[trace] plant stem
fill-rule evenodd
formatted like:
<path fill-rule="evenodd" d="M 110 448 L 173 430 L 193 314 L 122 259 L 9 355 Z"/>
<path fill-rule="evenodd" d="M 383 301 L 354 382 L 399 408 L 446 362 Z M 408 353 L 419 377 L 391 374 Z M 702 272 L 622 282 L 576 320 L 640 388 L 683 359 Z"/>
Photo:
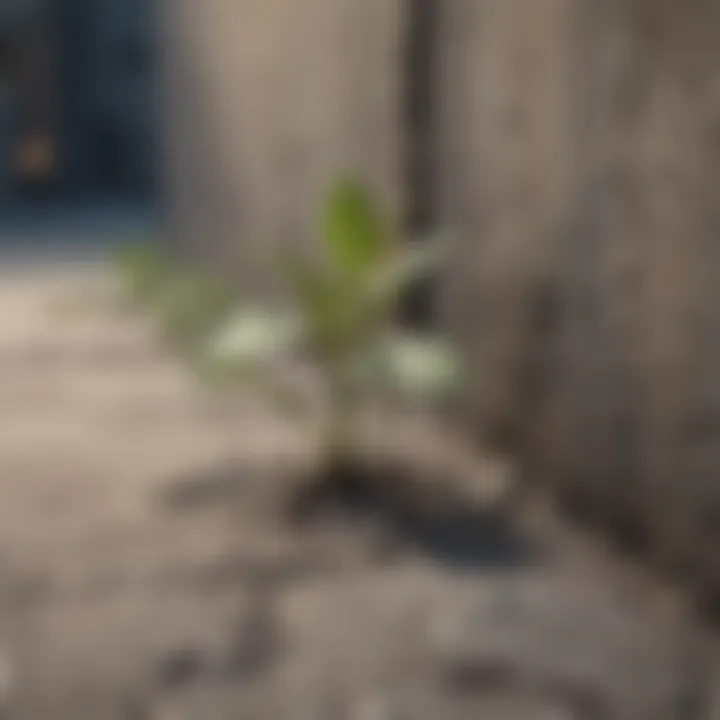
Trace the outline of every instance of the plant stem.
<path fill-rule="evenodd" d="M 338 371 L 331 380 L 329 388 L 329 405 L 324 444 L 325 461 L 330 470 L 344 470 L 357 464 L 358 457 L 357 436 L 357 413 L 359 396 L 347 372 Z"/>

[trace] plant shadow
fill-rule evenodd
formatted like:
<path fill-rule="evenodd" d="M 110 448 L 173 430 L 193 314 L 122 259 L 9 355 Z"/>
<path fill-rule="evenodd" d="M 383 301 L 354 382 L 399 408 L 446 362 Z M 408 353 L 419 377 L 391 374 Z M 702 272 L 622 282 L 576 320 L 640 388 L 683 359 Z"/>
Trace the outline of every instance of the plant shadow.
<path fill-rule="evenodd" d="M 392 466 L 375 467 L 354 473 L 352 477 L 330 476 L 304 486 L 290 508 L 290 517 L 303 523 L 329 517 L 340 518 L 349 526 L 362 525 L 381 528 L 401 545 L 446 567 L 458 570 L 488 570 L 511 569 L 537 563 L 542 553 L 539 543 L 519 528 L 510 513 L 469 500 L 459 489 L 448 484 L 420 482 L 404 467 Z"/>
<path fill-rule="evenodd" d="M 539 563 L 544 551 L 538 540 L 519 527 L 511 512 L 469 500 L 455 488 L 439 483 L 422 483 L 401 467 L 375 467 L 346 477 L 311 475 L 282 490 L 281 512 L 288 525 L 306 529 L 330 523 L 344 532 L 378 532 L 395 547 L 431 560 L 449 569 L 467 571 L 510 570 Z M 186 512 L 235 502 L 252 505 L 255 488 L 262 487 L 262 470 L 235 464 L 200 472 L 183 479 L 175 479 L 166 487 L 161 500 L 167 509 L 176 512 Z"/>

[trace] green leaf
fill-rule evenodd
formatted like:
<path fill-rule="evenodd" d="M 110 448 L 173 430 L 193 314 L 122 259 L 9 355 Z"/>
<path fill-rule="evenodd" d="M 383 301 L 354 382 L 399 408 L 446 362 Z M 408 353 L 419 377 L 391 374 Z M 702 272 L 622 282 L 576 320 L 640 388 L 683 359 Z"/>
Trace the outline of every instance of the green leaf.
<path fill-rule="evenodd" d="M 408 246 L 393 265 L 395 281 L 400 287 L 429 275 L 440 267 L 445 257 L 445 247 L 430 241 L 419 244 Z"/>
<path fill-rule="evenodd" d="M 286 256 L 284 266 L 288 283 L 296 304 L 296 308 L 302 317 L 307 331 L 307 338 L 313 350 L 325 359 L 336 358 L 350 348 L 356 334 L 360 329 L 358 313 L 360 307 L 357 301 L 357 292 L 355 284 L 344 282 L 343 278 L 329 273 L 325 268 L 313 265 L 298 256 Z"/>
<path fill-rule="evenodd" d="M 303 339 L 303 324 L 295 316 L 288 314 L 273 314 L 257 310 L 246 310 L 236 316 L 217 333 L 197 362 L 197 368 L 201 378 L 213 384 L 244 383 L 264 395 L 287 417 L 307 417 L 310 411 L 310 402 L 306 394 L 285 377 L 277 361 L 289 357 Z"/>
<path fill-rule="evenodd" d="M 303 324 L 296 316 L 288 314 L 272 314 L 256 310 L 246 310 L 236 315 L 215 334 L 205 349 L 204 355 L 207 362 L 220 371 L 233 372 L 239 376 L 246 373 L 250 376 L 256 369 L 289 353 L 297 347 L 303 336 Z"/>
<path fill-rule="evenodd" d="M 431 274 L 441 263 L 444 256 L 443 248 L 435 244 L 423 243 L 406 247 L 399 255 L 391 259 L 370 278 L 366 291 L 370 300 L 380 312 L 391 312 L 410 284 Z"/>
<path fill-rule="evenodd" d="M 320 268 L 311 264 L 305 259 L 297 255 L 288 254 L 283 265 L 288 286 L 298 310 L 305 318 L 308 325 L 319 326 L 328 322 L 337 304 L 337 297 L 339 286 L 329 275 Z"/>
<path fill-rule="evenodd" d="M 332 188 L 323 213 L 322 224 L 323 238 L 334 266 L 343 273 L 351 275 L 359 275 L 373 267 L 385 257 L 390 249 L 390 236 L 379 211 L 370 195 L 361 184 L 353 180 L 344 180 L 339 182 Z"/>
<path fill-rule="evenodd" d="M 384 340 L 380 348 L 378 368 L 384 379 L 392 389 L 404 395 L 423 400 L 432 400 L 441 398 L 454 392 L 460 384 L 461 374 L 458 358 L 449 344 L 440 337 L 403 334 L 390 337 Z"/>

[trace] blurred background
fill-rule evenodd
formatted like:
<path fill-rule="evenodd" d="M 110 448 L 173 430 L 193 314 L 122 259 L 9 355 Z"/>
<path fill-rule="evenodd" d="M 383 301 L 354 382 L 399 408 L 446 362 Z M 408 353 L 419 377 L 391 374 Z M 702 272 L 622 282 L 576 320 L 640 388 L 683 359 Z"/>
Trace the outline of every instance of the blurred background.
<path fill-rule="evenodd" d="M 717 289 L 720 165 L 720 0 L 92 0 L 0 0 L 0 718 L 11 720 L 467 720 L 715 720 L 720 712 L 720 670 L 716 626 L 720 581 L 720 403 Z M 279 513 L 307 468 L 311 436 L 265 405 L 235 392 L 206 392 L 157 327 L 161 309 L 131 302 L 120 286 L 116 250 L 137 242 L 160 248 L 186 271 L 202 273 L 244 301 L 277 300 L 282 290 L 277 264 L 279 250 L 313 251 L 320 203 L 331 183 L 345 172 L 357 177 L 380 199 L 405 243 L 447 243 L 449 259 L 440 274 L 410 292 L 403 322 L 450 339 L 468 372 L 456 412 L 387 417 L 374 428 L 412 470 L 388 470 L 383 485 L 404 490 L 366 508 L 336 508 L 307 528 L 291 524 Z"/>
<path fill-rule="evenodd" d="M 4 227 L 19 220 L 32 221 L 52 215 L 57 222 L 81 221 L 82 216 L 98 215 L 122 209 L 128 214 L 151 216 L 157 208 L 159 167 L 158 138 L 158 35 L 156 10 L 152 2 L 108 2 L 64 0 L 8 0 L 0 5 L 0 203 Z"/>

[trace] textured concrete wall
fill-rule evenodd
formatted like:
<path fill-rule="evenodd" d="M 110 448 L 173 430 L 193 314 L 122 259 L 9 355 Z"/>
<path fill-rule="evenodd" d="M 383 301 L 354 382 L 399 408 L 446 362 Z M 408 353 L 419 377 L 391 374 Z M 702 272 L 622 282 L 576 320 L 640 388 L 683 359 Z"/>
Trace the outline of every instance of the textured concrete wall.
<path fill-rule="evenodd" d="M 441 151 L 444 195 L 442 215 L 457 242 L 449 288 L 450 318 L 468 352 L 475 372 L 473 393 L 477 423 L 496 441 L 506 442 L 514 432 L 515 419 L 528 408 L 525 369 L 539 360 L 532 327 L 542 320 L 537 311 L 546 309 L 548 279 L 557 269 L 554 263 L 574 197 L 574 151 L 572 94 L 574 37 L 572 0 L 477 0 L 447 0 L 443 6 L 442 45 Z"/>
<path fill-rule="evenodd" d="M 399 86 L 404 18 L 400 0 L 202 0 L 166 0 L 166 108 L 169 125 L 169 198 L 175 237 L 186 247 L 205 257 L 221 257 L 223 269 L 231 271 L 250 292 L 267 282 L 278 243 L 302 241 L 312 228 L 319 199 L 333 176 L 346 170 L 359 170 L 396 210 L 400 208 L 399 153 Z"/>
<path fill-rule="evenodd" d="M 504 442 L 520 453 L 532 477 L 547 479 L 599 520 L 646 534 L 667 560 L 693 569 L 702 579 L 720 589 L 720 562 L 715 551 L 720 531 L 720 316 L 717 311 L 718 223 L 720 216 L 720 96 L 717 83 L 720 71 L 720 2 L 654 0 L 447 0 L 444 117 L 446 194 L 445 213 L 457 236 L 450 307 L 456 330 L 475 368 L 474 406 L 478 425 L 491 442 Z"/>

